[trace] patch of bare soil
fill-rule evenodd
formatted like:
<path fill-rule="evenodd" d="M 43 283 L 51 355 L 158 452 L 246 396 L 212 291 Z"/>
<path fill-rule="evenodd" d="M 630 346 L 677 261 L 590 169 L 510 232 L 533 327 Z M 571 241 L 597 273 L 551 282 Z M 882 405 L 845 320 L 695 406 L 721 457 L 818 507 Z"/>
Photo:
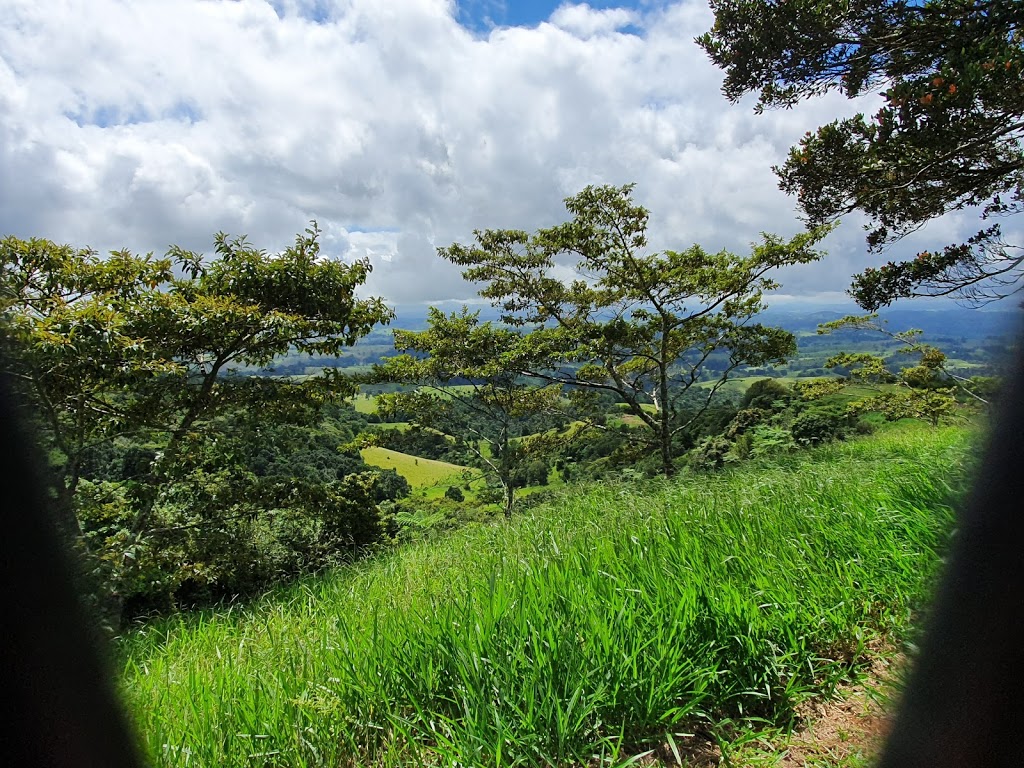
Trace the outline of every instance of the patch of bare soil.
<path fill-rule="evenodd" d="M 873 660 L 865 679 L 857 685 L 841 688 L 834 700 L 808 702 L 800 713 L 800 720 L 806 724 L 791 736 L 777 765 L 781 768 L 802 768 L 806 766 L 861 765 L 878 755 L 890 728 L 890 715 L 883 711 L 876 690 L 893 679 L 892 665 L 902 662 L 877 656 Z"/>
<path fill-rule="evenodd" d="M 857 683 L 839 687 L 834 697 L 826 701 L 816 700 L 805 703 L 798 712 L 799 727 L 787 737 L 766 733 L 740 746 L 726 747 L 727 758 L 709 736 L 701 734 L 680 735 L 671 743 L 666 743 L 634 762 L 635 766 L 683 766 L 687 768 L 714 768 L 725 765 L 734 768 L 772 767 L 783 768 L 860 768 L 871 764 L 883 745 L 890 726 L 889 716 L 883 709 L 884 696 L 878 692 L 889 687 L 904 659 L 890 651 L 873 654 L 868 668 Z"/>

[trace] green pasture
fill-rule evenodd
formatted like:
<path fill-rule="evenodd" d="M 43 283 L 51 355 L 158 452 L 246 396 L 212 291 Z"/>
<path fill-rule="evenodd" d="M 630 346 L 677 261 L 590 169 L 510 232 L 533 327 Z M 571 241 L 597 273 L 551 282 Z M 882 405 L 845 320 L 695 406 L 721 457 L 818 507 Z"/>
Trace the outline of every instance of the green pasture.
<path fill-rule="evenodd" d="M 373 425 L 374 428 L 382 430 L 393 430 L 403 432 L 407 431 L 412 428 L 410 422 L 382 422 Z"/>
<path fill-rule="evenodd" d="M 353 398 L 352 403 L 355 410 L 360 413 L 367 414 L 371 414 L 376 412 L 376 396 L 363 393 L 358 393 Z"/>
<path fill-rule="evenodd" d="M 385 469 L 393 469 L 407 480 L 414 489 L 423 488 L 461 477 L 470 468 L 445 462 L 423 458 L 380 447 L 369 447 L 361 450 L 362 457 L 367 464 Z"/>
<path fill-rule="evenodd" d="M 771 377 L 763 375 L 757 376 L 742 376 L 728 379 L 719 389 L 719 392 L 738 395 L 742 395 L 748 389 L 750 385 L 756 382 L 767 378 L 771 378 L 790 387 L 796 381 L 804 377 L 793 376 Z M 715 385 L 716 381 L 707 381 L 705 382 L 699 382 L 695 385 L 702 389 L 710 389 Z"/>

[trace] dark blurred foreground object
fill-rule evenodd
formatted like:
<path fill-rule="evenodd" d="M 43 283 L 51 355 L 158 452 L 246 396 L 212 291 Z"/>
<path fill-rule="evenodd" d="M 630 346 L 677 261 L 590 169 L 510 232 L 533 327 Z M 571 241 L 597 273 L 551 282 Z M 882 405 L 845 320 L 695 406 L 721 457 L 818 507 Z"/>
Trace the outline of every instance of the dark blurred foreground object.
<path fill-rule="evenodd" d="M 1024 766 L 1024 494 L 1024 348 L 1019 351 L 1014 377 L 1002 400 L 1002 412 L 994 425 L 985 459 L 979 470 L 971 498 L 963 513 L 931 617 L 926 626 L 921 648 L 879 768 L 971 768 L 983 766 Z"/>
<path fill-rule="evenodd" d="M 2 535 L 0 542 L 0 614 L 4 628 L 0 632 L 0 690 L 6 709 L 0 716 L 0 764 L 17 768 L 41 766 L 57 768 L 133 768 L 141 764 L 124 712 L 116 698 L 111 672 L 98 637 L 77 595 L 71 562 L 62 545 L 38 472 L 35 450 L 17 422 L 7 379 L 0 375 L 0 470 L 3 474 Z"/>

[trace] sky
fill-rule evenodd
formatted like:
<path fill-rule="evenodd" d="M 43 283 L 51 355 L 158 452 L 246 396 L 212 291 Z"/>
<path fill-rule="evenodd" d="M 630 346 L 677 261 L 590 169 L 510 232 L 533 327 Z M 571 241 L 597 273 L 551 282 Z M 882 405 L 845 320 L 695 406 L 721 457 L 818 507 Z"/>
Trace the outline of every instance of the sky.
<path fill-rule="evenodd" d="M 637 184 L 634 195 L 651 213 L 649 240 L 653 248 L 682 250 L 692 244 L 744 253 L 763 230 L 789 236 L 803 229 L 791 198 L 780 192 L 772 169 L 804 132 L 837 117 L 877 109 L 879 96 L 867 95 L 854 104 L 835 94 L 786 110 L 755 115 L 752 98 L 732 105 L 720 94 L 722 75 L 692 41 L 714 21 L 704 0 L 596 0 L 588 4 L 504 0 L 0 0 L 0 235 L 45 238 L 98 249 L 164 253 L 171 244 L 209 253 L 214 233 L 245 234 L 257 247 L 280 251 L 315 218 L 323 231 L 323 252 L 333 259 L 370 258 L 374 270 L 363 292 L 399 304 L 472 299 L 476 290 L 436 254 L 436 247 L 471 241 L 473 229 L 516 228 L 530 231 L 566 220 L 563 200 L 589 184 Z M 880 259 L 865 253 L 862 222 L 851 216 L 826 242 L 828 260 L 783 272 L 777 301 L 842 299 L 851 274 Z M 881 260 L 943 244 L 969 234 L 976 219 L 949 217 L 933 224 Z"/>

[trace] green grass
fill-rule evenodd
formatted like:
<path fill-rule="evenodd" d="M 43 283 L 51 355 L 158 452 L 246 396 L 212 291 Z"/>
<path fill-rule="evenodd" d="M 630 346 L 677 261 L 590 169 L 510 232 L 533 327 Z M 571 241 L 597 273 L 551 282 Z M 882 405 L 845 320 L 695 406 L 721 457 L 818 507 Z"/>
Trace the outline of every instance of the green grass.
<path fill-rule="evenodd" d="M 804 378 L 799 376 L 791 375 L 772 377 L 764 375 L 758 375 L 756 376 L 741 376 L 728 379 L 719 389 L 720 392 L 741 395 L 745 393 L 749 386 L 756 382 L 769 378 L 773 378 L 780 383 L 791 386 L 795 382 Z M 708 389 L 714 387 L 718 380 L 698 382 L 696 386 L 703 389 Z"/>
<path fill-rule="evenodd" d="M 253 606 L 167 620 L 138 630 L 123 640 L 123 688 L 154 766 L 620 765 L 680 731 L 722 734 L 721 722 L 786 727 L 802 698 L 831 690 L 876 635 L 904 636 L 927 599 L 954 520 L 951 508 L 964 486 L 971 436 L 963 430 L 899 427 L 862 440 L 692 480 L 572 487 L 555 502 L 498 524 L 468 527 L 436 541 L 415 544 L 279 592 Z"/>
<path fill-rule="evenodd" d="M 357 393 L 352 400 L 353 407 L 358 413 L 367 414 L 371 414 L 376 412 L 376 396 L 363 393 Z"/>
<path fill-rule="evenodd" d="M 437 485 L 448 480 L 457 481 L 466 471 L 474 472 L 470 468 L 441 461 L 418 457 L 381 447 L 363 448 L 360 453 L 367 464 L 385 469 L 394 469 L 407 480 L 414 489 Z"/>
<path fill-rule="evenodd" d="M 402 432 L 410 430 L 412 426 L 409 422 L 383 422 L 373 425 L 377 429 L 386 431 L 389 430 L 394 430 Z"/>

